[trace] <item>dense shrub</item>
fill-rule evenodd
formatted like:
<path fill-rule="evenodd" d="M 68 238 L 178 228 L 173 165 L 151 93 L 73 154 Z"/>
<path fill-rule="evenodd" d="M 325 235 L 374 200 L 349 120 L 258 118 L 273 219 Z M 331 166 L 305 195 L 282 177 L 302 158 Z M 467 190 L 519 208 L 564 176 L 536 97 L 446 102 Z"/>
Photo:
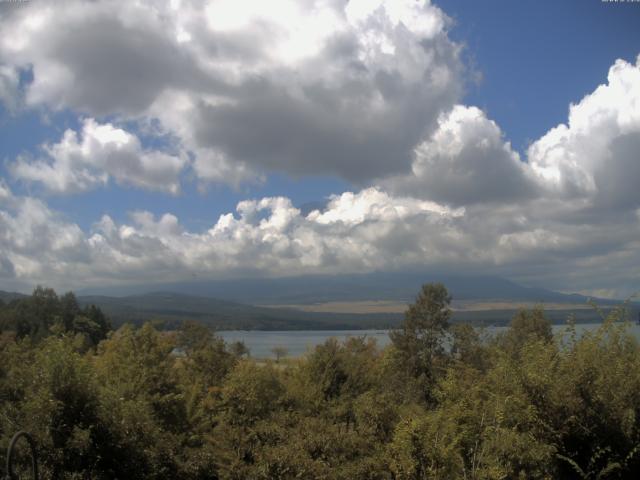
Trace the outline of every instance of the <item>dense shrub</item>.
<path fill-rule="evenodd" d="M 43 478 L 270 479 L 381 479 L 640 478 L 640 348 L 615 311 L 596 331 L 580 335 L 570 329 L 555 339 L 541 308 L 517 313 L 508 332 L 487 340 L 470 326 L 449 326 L 449 296 L 442 285 L 425 286 L 402 327 L 392 334 L 392 345 L 381 351 L 371 339 L 328 340 L 304 357 L 277 363 L 246 358 L 246 349 L 227 345 L 204 327 L 189 322 L 178 332 L 159 332 L 149 324 L 137 329 L 126 325 L 113 333 L 101 332 L 108 323 L 100 311 L 78 308 L 74 296 L 57 297 L 51 290 L 39 289 L 34 299 L 0 306 L 0 319 L 4 319 L 0 353 L 0 449 L 5 450 L 11 435 L 22 428 L 34 434 L 39 448 Z"/>

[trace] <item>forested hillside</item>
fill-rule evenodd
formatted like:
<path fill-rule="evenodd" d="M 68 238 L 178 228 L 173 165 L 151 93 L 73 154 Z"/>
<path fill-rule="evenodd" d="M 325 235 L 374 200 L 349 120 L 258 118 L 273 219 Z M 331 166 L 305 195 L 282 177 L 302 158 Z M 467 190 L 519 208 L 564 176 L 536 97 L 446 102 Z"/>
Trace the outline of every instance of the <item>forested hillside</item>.
<path fill-rule="evenodd" d="M 78 301 L 85 305 L 97 305 L 111 318 L 114 325 L 129 323 L 140 325 L 153 318 L 157 325 L 162 325 L 164 329 L 177 329 L 185 319 L 194 320 L 217 330 L 313 330 L 387 328 L 398 324 L 402 318 L 401 314 L 393 313 L 358 314 L 306 312 L 294 309 L 261 307 L 211 298 L 165 292 L 152 292 L 147 294 L 122 297 L 92 296 L 79 297 Z"/>
<path fill-rule="evenodd" d="M 164 330 L 175 330 L 186 320 L 194 320 L 215 330 L 346 330 L 395 328 L 401 323 L 403 315 L 400 311 L 384 312 L 371 311 L 358 313 L 315 311 L 305 311 L 295 306 L 267 307 L 172 292 L 152 292 L 144 294 L 115 297 L 97 295 L 73 297 L 75 303 L 81 308 L 96 306 L 109 318 L 114 329 L 128 322 L 139 327 L 150 320 L 155 327 Z M 451 322 L 456 323 L 469 323 L 475 326 L 506 326 L 521 306 L 516 303 L 502 302 L 490 303 L 475 310 L 471 308 L 453 309 Z M 578 323 L 599 323 L 602 317 L 583 300 L 582 304 L 556 304 L 546 310 L 546 316 L 553 324 L 564 324 L 569 315 L 573 315 Z M 0 291 L 0 301 L 15 305 L 23 305 L 30 302 L 26 295 Z M 629 303 L 627 307 L 632 315 L 637 316 L 638 304 Z M 607 312 L 623 302 L 600 305 Z"/>
<path fill-rule="evenodd" d="M 241 344 L 227 345 L 204 326 L 188 321 L 177 332 L 159 332 L 150 324 L 109 331 L 105 317 L 97 308 L 79 308 L 70 294 L 58 297 L 48 289 L 37 290 L 33 297 L 2 306 L 0 362 L 0 450 L 4 452 L 13 432 L 29 430 L 37 440 L 43 478 L 150 479 L 408 479 L 548 479 L 638 478 L 640 471 L 640 345 L 625 329 L 623 309 L 612 312 L 597 331 L 578 336 L 570 325 L 563 339 L 552 337 L 550 324 L 541 308 L 516 313 L 506 334 L 487 339 L 469 325 L 451 325 L 450 297 L 442 284 L 427 284 L 409 308 L 400 327 L 391 333 L 391 346 L 380 350 L 371 339 L 352 338 L 342 344 L 331 339 L 304 357 L 278 362 L 252 360 Z"/>

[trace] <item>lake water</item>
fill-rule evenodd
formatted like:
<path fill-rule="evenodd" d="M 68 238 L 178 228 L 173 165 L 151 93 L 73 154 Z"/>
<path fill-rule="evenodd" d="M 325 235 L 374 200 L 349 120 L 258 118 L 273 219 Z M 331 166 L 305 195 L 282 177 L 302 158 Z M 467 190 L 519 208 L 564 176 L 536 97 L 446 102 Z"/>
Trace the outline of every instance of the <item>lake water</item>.
<path fill-rule="evenodd" d="M 288 356 L 293 357 L 301 356 L 315 347 L 323 343 L 328 339 L 334 337 L 341 341 L 349 337 L 364 336 L 368 338 L 374 338 L 380 347 L 386 346 L 390 341 L 387 330 L 336 330 L 332 331 L 225 331 L 217 332 L 226 342 L 243 341 L 250 351 L 252 358 L 275 358 L 271 350 L 275 347 L 283 347 L 287 349 Z M 598 328 L 601 324 L 576 324 L 577 334 Z M 640 340 L 640 325 L 634 323 L 628 327 L 632 333 Z M 484 330 L 490 336 L 506 329 L 506 327 L 489 327 Z M 567 327 L 564 325 L 553 325 L 554 334 L 562 331 Z"/>

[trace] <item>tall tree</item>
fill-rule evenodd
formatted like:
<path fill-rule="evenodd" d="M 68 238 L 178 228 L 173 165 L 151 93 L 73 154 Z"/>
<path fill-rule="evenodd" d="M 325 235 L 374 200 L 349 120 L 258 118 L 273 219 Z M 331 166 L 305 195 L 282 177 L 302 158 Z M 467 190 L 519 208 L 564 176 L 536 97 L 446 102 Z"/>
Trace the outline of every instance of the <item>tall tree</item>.
<path fill-rule="evenodd" d="M 522 309 L 515 314 L 511 321 L 509 329 L 501 336 L 497 340 L 502 346 L 507 351 L 514 355 L 518 355 L 523 346 L 533 341 L 551 342 L 553 335 L 551 322 L 547 319 L 541 306 L 536 306 L 530 310 Z"/>
<path fill-rule="evenodd" d="M 390 336 L 394 349 L 395 357 L 406 374 L 418 381 L 418 385 L 427 400 L 431 399 L 430 391 L 435 379 L 435 369 L 444 357 L 444 350 L 443 343 L 447 333 L 451 316 L 451 297 L 443 284 L 439 283 L 431 283 L 423 285 L 414 303 L 409 306 L 405 313 L 405 319 L 399 328 L 390 332 Z"/>

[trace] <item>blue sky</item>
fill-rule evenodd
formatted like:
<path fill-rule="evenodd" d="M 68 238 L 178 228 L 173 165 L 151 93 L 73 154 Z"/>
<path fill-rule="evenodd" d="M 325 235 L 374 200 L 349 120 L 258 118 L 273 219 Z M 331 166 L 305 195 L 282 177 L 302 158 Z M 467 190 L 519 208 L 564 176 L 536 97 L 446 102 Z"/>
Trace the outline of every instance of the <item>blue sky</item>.
<path fill-rule="evenodd" d="M 578 101 L 602 82 L 611 63 L 619 57 L 632 62 L 640 51 L 640 8 L 632 3 L 608 3 L 597 0 L 577 0 L 562 2 L 491 0 L 472 2 L 461 0 L 444 0 L 435 3 L 454 21 L 449 37 L 464 45 L 465 66 L 471 71 L 466 80 L 464 102 L 481 108 L 502 127 L 506 137 L 520 153 L 550 128 L 566 120 L 569 103 Z M 88 229 L 104 213 L 124 221 L 131 206 L 160 214 L 173 212 L 194 229 L 207 227 L 221 214 L 233 211 L 237 203 L 246 198 L 286 195 L 297 205 L 323 201 L 327 196 L 347 190 L 351 183 L 328 175 L 295 177 L 281 173 L 267 175 L 267 182 L 251 183 L 236 188 L 221 184 L 198 191 L 194 183 L 188 185 L 183 195 L 174 197 L 114 186 L 88 193 L 81 197 L 49 196 L 50 204 L 65 212 L 69 219 Z M 39 145 L 56 138 L 67 128 L 78 127 L 77 117 L 69 112 L 54 114 L 47 124 L 41 120 L 42 112 L 27 111 L 14 115 L 4 112 L 0 132 L 3 159 L 11 159 L 24 152 L 37 152 Z"/>
<path fill-rule="evenodd" d="M 613 61 L 619 57 L 631 62 L 637 57 L 640 46 L 640 8 L 634 3 L 609 3 L 598 0 L 568 0 L 559 2 L 491 0 L 472 2 L 461 0 L 443 0 L 438 3 L 455 21 L 450 37 L 466 45 L 467 64 L 482 74 L 480 83 L 469 82 L 466 102 L 479 106 L 501 125 L 514 146 L 521 150 L 553 126 L 566 121 L 569 103 L 579 101 L 601 83 Z"/>
<path fill-rule="evenodd" d="M 0 202 L 5 237 L 0 237 L 0 288 L 45 283 L 66 286 L 188 279 L 195 269 L 201 276 L 276 275 L 359 272 L 413 268 L 496 273 L 533 285 L 620 297 L 639 287 L 629 266 L 636 260 L 640 197 L 626 183 L 638 172 L 635 152 L 640 41 L 640 3 L 588 1 L 403 1 L 299 2 L 166 1 L 118 8 L 111 0 L 90 3 L 72 1 L 60 6 L 45 1 L 0 5 Z M 65 239 L 45 247 L 37 242 L 49 234 Z M 604 233 L 605 226 L 619 231 L 614 240 Z"/>

